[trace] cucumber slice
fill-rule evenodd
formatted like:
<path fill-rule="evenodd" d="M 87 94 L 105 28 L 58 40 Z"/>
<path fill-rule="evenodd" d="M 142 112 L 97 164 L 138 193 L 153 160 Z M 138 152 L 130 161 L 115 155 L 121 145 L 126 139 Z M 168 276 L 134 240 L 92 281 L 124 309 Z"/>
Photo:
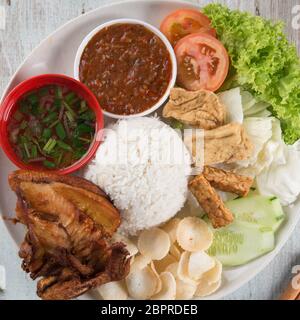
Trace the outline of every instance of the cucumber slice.
<path fill-rule="evenodd" d="M 285 214 L 282 209 L 279 199 L 275 197 L 257 195 L 253 195 L 245 198 L 240 198 L 233 200 L 229 201 L 225 204 L 227 208 L 231 210 L 237 220 L 242 221 L 255 223 L 261 226 L 271 228 L 273 232 L 277 231 L 280 226 L 284 220 Z"/>
<path fill-rule="evenodd" d="M 247 222 L 236 220 L 230 225 L 226 227 L 218 229 L 213 229 L 214 236 L 214 240 L 212 245 L 208 251 L 208 255 L 214 256 L 225 266 L 238 266 L 246 263 L 264 254 L 273 250 L 275 245 L 274 232 L 269 228 L 260 226 L 254 223 Z"/>

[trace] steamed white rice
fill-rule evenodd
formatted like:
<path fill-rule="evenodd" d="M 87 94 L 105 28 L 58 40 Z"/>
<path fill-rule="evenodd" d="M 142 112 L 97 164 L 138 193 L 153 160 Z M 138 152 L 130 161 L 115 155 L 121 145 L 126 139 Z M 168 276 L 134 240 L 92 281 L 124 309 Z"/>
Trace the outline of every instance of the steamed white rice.
<path fill-rule="evenodd" d="M 134 118 L 120 121 L 109 128 L 105 135 L 105 140 L 100 147 L 94 159 L 85 172 L 85 177 L 101 187 L 109 196 L 121 213 L 122 221 L 119 231 L 127 235 L 135 235 L 142 230 L 159 225 L 173 217 L 183 206 L 186 200 L 187 192 L 187 181 L 191 171 L 191 157 L 177 132 L 156 118 Z"/>

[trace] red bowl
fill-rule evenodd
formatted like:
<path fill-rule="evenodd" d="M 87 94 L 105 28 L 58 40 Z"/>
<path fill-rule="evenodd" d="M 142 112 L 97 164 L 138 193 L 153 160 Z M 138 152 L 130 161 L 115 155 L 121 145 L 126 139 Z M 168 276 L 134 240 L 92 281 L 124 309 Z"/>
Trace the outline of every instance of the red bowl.
<path fill-rule="evenodd" d="M 89 107 L 95 112 L 96 118 L 96 127 L 94 140 L 85 156 L 69 167 L 57 170 L 50 170 L 53 172 L 60 174 L 69 174 L 80 169 L 88 163 L 94 156 L 101 142 L 101 138 L 104 125 L 103 113 L 98 101 L 94 95 L 85 85 L 78 81 L 65 75 L 47 74 L 33 77 L 21 83 L 12 90 L 6 97 L 1 105 L 0 112 L 0 144 L 9 159 L 19 168 L 27 170 L 49 171 L 45 168 L 24 163 L 15 153 L 9 141 L 8 130 L 8 125 L 10 117 L 16 110 L 18 101 L 27 93 L 48 85 L 62 85 L 67 87 L 71 90 L 75 92 L 86 101 Z"/>

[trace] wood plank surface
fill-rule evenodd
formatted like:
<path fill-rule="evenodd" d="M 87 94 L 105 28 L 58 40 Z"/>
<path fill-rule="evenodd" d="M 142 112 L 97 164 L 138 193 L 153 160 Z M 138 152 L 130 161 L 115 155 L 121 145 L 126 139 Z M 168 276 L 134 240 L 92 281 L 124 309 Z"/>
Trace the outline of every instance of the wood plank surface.
<path fill-rule="evenodd" d="M 71 19 L 100 6 L 115 2 L 122 2 L 113 0 L 0 0 L 0 6 L 4 7 L 6 12 L 5 30 L 0 30 L 0 96 L 4 90 L 12 76 L 24 59 L 46 36 Z M 276 299 L 284 289 L 292 275 L 291 271 L 293 266 L 300 263 L 300 225 L 298 225 L 292 236 L 278 255 L 268 267 L 255 278 L 233 294 L 229 295 L 226 299 Z M 0 264 L 5 265 L 7 272 L 7 290 L 0 293 L 0 299 L 36 299 L 34 284 L 25 273 L 21 272 L 20 261 L 17 255 L 17 250 L 0 219 Z M 292 28 L 293 15 L 292 10 L 296 5 L 300 5 L 300 0 L 229 0 L 225 1 L 217 1 L 232 7 L 275 20 L 283 20 L 286 24 L 286 32 L 290 40 L 295 43 L 300 53 L 300 31 Z M 212 1 L 202 0 L 189 1 L 203 5 Z"/>

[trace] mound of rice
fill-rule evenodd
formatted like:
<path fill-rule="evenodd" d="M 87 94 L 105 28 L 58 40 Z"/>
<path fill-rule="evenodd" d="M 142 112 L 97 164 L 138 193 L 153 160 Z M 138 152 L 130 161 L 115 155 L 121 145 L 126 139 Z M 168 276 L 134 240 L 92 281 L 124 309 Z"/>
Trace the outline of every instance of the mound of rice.
<path fill-rule="evenodd" d="M 173 217 L 183 206 L 186 200 L 188 176 L 191 172 L 191 157 L 178 133 L 164 123 L 155 118 L 143 118 L 124 119 L 111 126 L 105 133 L 105 139 L 98 151 L 95 158 L 85 171 L 85 177 L 101 187 L 109 196 L 121 213 L 122 221 L 119 232 L 128 235 L 135 235 L 142 230 L 159 225 Z"/>

